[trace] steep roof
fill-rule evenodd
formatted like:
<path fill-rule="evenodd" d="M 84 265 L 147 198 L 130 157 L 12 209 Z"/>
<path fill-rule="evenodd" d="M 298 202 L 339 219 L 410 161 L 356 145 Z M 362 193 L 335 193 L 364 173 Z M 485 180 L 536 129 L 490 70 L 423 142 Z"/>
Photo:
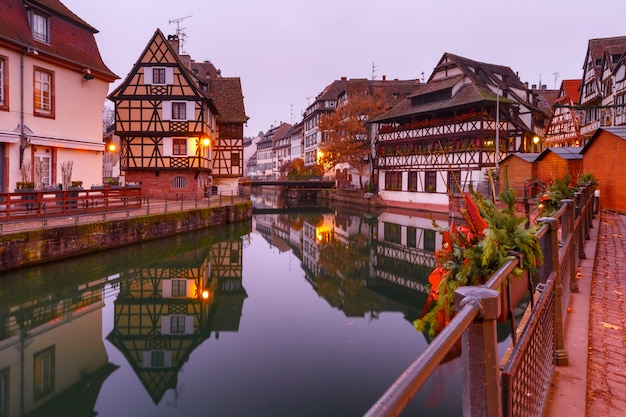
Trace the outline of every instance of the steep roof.
<path fill-rule="evenodd" d="M 591 55 L 594 65 L 597 78 L 599 76 L 598 71 L 600 70 L 600 66 L 605 54 L 614 55 L 618 54 L 621 55 L 626 51 L 626 36 L 619 36 L 621 37 L 601 38 L 590 39 L 588 42 L 588 47 L 587 54 L 585 58 L 586 60 L 588 55 Z"/>
<path fill-rule="evenodd" d="M 580 78 L 575 80 L 562 80 L 562 89 L 566 97 L 567 97 L 574 103 L 578 104 L 580 99 L 580 86 L 581 82 Z"/>
<path fill-rule="evenodd" d="M 520 152 L 516 152 L 508 155 L 500 162 L 502 163 L 514 157 L 515 157 L 519 158 L 525 161 L 530 163 L 535 162 L 540 154 L 541 153 Z"/>
<path fill-rule="evenodd" d="M 429 82 L 436 75 L 438 71 L 443 70 L 453 65 L 461 69 L 465 75 L 473 79 L 473 81 L 479 85 L 485 86 L 488 84 L 493 84 L 498 85 L 502 88 L 507 87 L 522 89 L 526 88 L 517 75 L 510 67 L 500 65 L 485 63 L 477 61 L 446 52 L 442 57 L 429 78 Z"/>
<path fill-rule="evenodd" d="M 221 123 L 246 123 L 249 118 L 245 113 L 243 96 L 240 78 L 236 77 L 220 77 L 209 80 L 209 95 L 214 102 L 219 112 L 217 121 Z"/>
<path fill-rule="evenodd" d="M 103 63 L 94 35 L 99 32 L 72 12 L 58 0 L 1 0 L 0 5 L 0 43 L 18 51 L 24 51 L 30 48 L 37 50 L 39 59 L 60 62 L 77 70 L 90 69 L 93 75 L 111 82 L 119 78 Z M 27 8 L 33 8 L 49 15 L 50 38 L 48 44 L 36 41 L 32 37 L 28 16 Z"/>

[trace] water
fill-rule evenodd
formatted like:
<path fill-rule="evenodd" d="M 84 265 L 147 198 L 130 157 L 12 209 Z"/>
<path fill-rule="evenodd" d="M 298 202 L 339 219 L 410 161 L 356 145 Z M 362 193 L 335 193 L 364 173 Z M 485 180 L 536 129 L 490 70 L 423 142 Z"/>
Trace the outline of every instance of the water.
<path fill-rule="evenodd" d="M 434 264 L 434 251 L 441 243 L 428 213 L 392 211 L 357 215 L 343 210 L 309 210 L 256 214 L 253 221 L 133 246 L 3 274 L 0 284 L 0 410 L 0 416 L 44 415 L 49 416 L 253 416 L 362 416 L 429 343 L 412 325 L 421 312 L 427 294 L 426 276 Z M 402 416 L 461 416 L 459 357 L 452 357 L 439 367 Z M 447 226 L 446 218 L 437 218 L 439 225 Z"/>

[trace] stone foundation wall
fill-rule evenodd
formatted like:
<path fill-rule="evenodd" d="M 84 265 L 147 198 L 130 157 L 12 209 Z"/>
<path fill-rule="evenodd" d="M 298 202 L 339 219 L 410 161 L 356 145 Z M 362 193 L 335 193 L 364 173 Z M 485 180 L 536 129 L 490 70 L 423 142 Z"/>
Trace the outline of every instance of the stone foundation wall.
<path fill-rule="evenodd" d="M 252 220 L 252 207 L 250 202 L 229 206 L 147 215 L 118 220 L 103 221 L 92 223 L 0 235 L 0 271 L 21 267 L 127 245 L 235 222 Z"/>

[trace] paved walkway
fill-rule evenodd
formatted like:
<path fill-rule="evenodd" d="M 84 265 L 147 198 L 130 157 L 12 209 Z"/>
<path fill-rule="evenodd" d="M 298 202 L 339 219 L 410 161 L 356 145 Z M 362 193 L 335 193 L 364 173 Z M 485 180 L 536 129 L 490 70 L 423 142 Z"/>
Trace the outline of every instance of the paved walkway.
<path fill-rule="evenodd" d="M 620 417 L 626 415 L 626 310 L 624 293 L 626 289 L 626 216 L 603 210 L 593 222 L 593 227 L 590 231 L 591 239 L 585 243 L 586 260 L 582 260 L 578 270 L 579 284 L 579 293 L 574 293 L 570 298 L 570 307 L 565 329 L 565 346 L 568 353 L 569 365 L 556 368 L 548 404 L 544 415 L 550 417 L 564 416 L 573 417 Z"/>

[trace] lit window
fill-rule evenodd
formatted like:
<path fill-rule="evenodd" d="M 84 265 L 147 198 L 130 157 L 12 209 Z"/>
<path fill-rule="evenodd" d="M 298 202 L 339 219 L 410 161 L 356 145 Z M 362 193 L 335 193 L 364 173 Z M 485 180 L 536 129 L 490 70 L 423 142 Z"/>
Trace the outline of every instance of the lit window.
<path fill-rule="evenodd" d="M 48 17 L 33 11 L 31 11 L 30 15 L 30 19 L 32 35 L 34 40 L 45 43 L 49 43 L 49 21 Z"/>
<path fill-rule="evenodd" d="M 172 154 L 176 156 L 186 156 L 187 154 L 187 139 L 185 138 L 173 138 L 172 141 Z"/>
<path fill-rule="evenodd" d="M 0 110 L 9 110 L 8 101 L 8 71 L 7 58 L 3 56 L 0 56 Z"/>
<path fill-rule="evenodd" d="M 39 116 L 52 117 L 54 116 L 54 73 L 37 68 L 34 71 L 34 114 Z"/>
<path fill-rule="evenodd" d="M 186 113 L 186 109 L 187 105 L 186 102 L 172 102 L 172 120 L 186 120 L 187 118 Z"/>
<path fill-rule="evenodd" d="M 33 379 L 34 397 L 36 401 L 51 393 L 54 391 L 55 361 L 55 351 L 54 347 L 51 347 L 34 355 L 33 366 Z"/>

